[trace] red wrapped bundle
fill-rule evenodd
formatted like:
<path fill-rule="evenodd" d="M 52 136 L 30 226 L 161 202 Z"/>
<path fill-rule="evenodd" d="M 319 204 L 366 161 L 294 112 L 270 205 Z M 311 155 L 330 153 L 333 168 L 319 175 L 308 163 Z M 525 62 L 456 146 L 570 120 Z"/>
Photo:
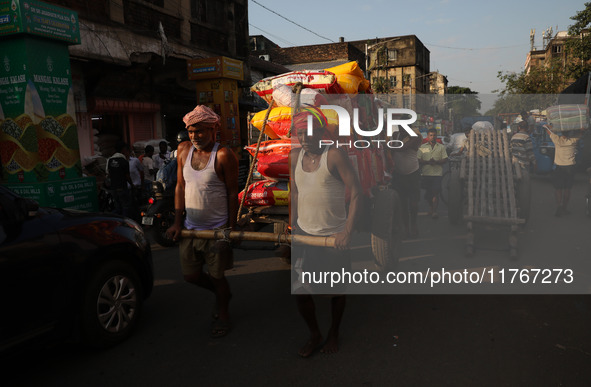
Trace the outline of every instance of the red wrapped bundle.
<path fill-rule="evenodd" d="M 289 196 L 288 181 L 277 181 L 263 180 L 254 183 L 249 186 L 247 192 L 245 202 L 244 201 L 245 206 L 271 206 L 275 205 L 280 206 L 288 206 Z M 239 193 L 239 201 L 242 201 L 245 192 L 244 190 Z"/>
<path fill-rule="evenodd" d="M 268 178 L 275 179 L 289 179 L 289 167 L 288 160 L 289 154 L 272 154 L 263 154 L 258 156 L 257 163 L 257 171 L 262 175 Z"/>

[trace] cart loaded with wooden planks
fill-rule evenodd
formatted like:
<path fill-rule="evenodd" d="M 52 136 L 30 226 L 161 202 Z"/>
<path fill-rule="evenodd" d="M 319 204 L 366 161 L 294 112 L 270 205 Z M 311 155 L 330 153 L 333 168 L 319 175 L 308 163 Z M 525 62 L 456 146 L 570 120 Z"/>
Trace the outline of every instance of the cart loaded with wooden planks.
<path fill-rule="evenodd" d="M 449 219 L 452 224 L 457 224 L 464 220 L 467 224 L 468 232 L 466 243 L 466 255 L 471 256 L 474 252 L 474 225 L 478 223 L 495 226 L 510 228 L 509 243 L 510 257 L 517 257 L 517 234 L 519 227 L 526 224 L 529 216 L 530 198 L 531 191 L 529 173 L 516 162 L 512 161 L 508 132 L 489 128 L 477 129 L 473 129 L 469 135 L 469 148 L 467 157 L 463 158 L 459 170 L 453 170 L 448 187 L 448 195 Z"/>

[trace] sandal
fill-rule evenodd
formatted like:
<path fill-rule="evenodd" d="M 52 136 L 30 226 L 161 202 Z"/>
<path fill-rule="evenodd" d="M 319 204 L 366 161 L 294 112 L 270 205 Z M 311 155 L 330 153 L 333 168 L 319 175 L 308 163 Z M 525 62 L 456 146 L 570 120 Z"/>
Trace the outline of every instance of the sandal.
<path fill-rule="evenodd" d="M 216 301 L 212 309 L 211 316 L 212 320 L 218 320 L 219 318 L 219 309 Z M 233 296 L 230 293 L 229 299 L 231 300 Z"/>
<path fill-rule="evenodd" d="M 214 320 L 212 323 L 211 333 L 211 337 L 214 338 L 220 338 L 225 336 L 229 333 L 231 329 L 231 325 L 230 321 Z"/>

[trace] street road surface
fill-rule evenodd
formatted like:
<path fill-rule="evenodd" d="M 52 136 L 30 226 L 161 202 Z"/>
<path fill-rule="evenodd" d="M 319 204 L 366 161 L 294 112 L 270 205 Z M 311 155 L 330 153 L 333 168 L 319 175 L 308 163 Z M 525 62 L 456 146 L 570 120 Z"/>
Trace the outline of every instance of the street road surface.
<path fill-rule="evenodd" d="M 3 364 L 3 386 L 131 386 L 332 385 L 382 386 L 388 385 L 515 386 L 587 386 L 591 377 L 591 296 L 582 295 L 349 295 L 341 332 L 341 351 L 333 355 L 314 354 L 310 359 L 299 359 L 297 352 L 307 339 L 307 329 L 297 313 L 294 299 L 290 292 L 290 269 L 269 251 L 235 251 L 236 265 L 228 274 L 234 296 L 231 305 L 234 328 L 226 338 L 209 339 L 210 315 L 214 300 L 212 294 L 182 282 L 176 247 L 165 249 L 154 245 L 156 284 L 152 297 L 147 301 L 139 328 L 131 339 L 115 348 L 103 351 L 94 351 L 67 344 L 16 357 Z M 513 267 L 531 267 L 537 260 L 568 260 L 584 267 L 580 261 L 591 259 L 591 219 L 584 217 L 583 202 L 585 183 L 583 175 L 577 177 L 570 207 L 572 214 L 562 218 L 554 218 L 553 192 L 548 178 L 534 178 L 532 216 L 528 225 L 519 235 L 520 257 Z M 466 226 L 450 227 L 444 206 L 437 220 L 426 218 L 424 201 L 420 218 L 420 238 L 403 242 L 401 270 L 422 270 L 438 259 L 450 259 L 459 267 L 482 267 L 496 263 L 510 263 L 505 236 L 493 230 L 481 230 L 477 236 L 478 250 L 473 258 L 463 257 Z M 329 299 L 318 298 L 319 323 L 327 331 L 329 322 Z M 10 312 L 4 311 L 3 318 L 10 318 Z"/>

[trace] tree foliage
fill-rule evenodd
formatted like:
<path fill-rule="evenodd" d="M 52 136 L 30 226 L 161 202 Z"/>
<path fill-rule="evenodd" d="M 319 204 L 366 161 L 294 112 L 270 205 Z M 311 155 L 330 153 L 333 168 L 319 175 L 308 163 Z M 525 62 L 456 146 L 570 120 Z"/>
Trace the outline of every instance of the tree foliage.
<path fill-rule="evenodd" d="M 591 65 L 587 62 L 591 62 L 591 35 L 588 30 L 591 25 L 591 2 L 587 2 L 584 9 L 570 19 L 576 22 L 568 28 L 568 34 L 572 37 L 565 44 L 567 63 L 563 63 L 561 57 L 545 62 L 543 66 L 535 66 L 528 72 L 523 71 L 519 73 L 511 72 L 498 72 L 497 76 L 504 85 L 504 89 L 499 92 L 501 96 L 512 94 L 555 94 L 561 92 L 569 81 L 575 80 L 587 72 L 591 70 Z"/>
<path fill-rule="evenodd" d="M 504 89 L 498 91 L 500 96 L 495 103 L 493 108 L 486 114 L 513 113 L 525 110 L 539 109 L 543 110 L 556 102 L 556 95 L 564 89 L 565 85 L 591 70 L 591 34 L 589 30 L 591 26 L 591 2 L 584 3 L 585 9 L 579 12 L 571 18 L 575 23 L 569 27 L 568 33 L 571 38 L 567 40 L 564 47 L 567 60 L 564 64 L 562 58 L 556 58 L 547 61 L 541 66 L 532 67 L 529 72 L 498 72 L 497 76 L 504 85 Z"/>
<path fill-rule="evenodd" d="M 451 86 L 448 89 L 448 98 L 446 102 L 447 106 L 452 109 L 454 119 L 469 116 L 479 115 L 479 111 L 481 107 L 481 102 L 476 92 L 467 87 Z"/>
<path fill-rule="evenodd" d="M 572 79 L 576 79 L 587 72 L 591 71 L 591 34 L 589 30 L 591 26 L 591 2 L 586 2 L 584 10 L 578 12 L 571 19 L 576 22 L 568 28 L 568 34 L 574 38 L 568 40 L 566 44 L 567 52 L 574 58 L 579 59 L 570 61 L 567 67 L 567 75 Z"/>
<path fill-rule="evenodd" d="M 374 77 L 372 80 L 372 84 L 371 86 L 373 91 L 378 94 L 385 94 L 389 93 L 390 89 L 390 84 L 388 80 L 384 77 Z"/>
<path fill-rule="evenodd" d="M 529 73 L 526 73 L 525 70 L 519 73 L 511 72 L 504 73 L 499 71 L 497 76 L 505 85 L 505 89 L 499 92 L 500 95 L 513 94 L 548 94 L 559 93 L 562 89 L 566 80 L 566 75 L 560 58 L 556 58 L 546 63 L 544 66 L 537 66 L 530 69 Z"/>

